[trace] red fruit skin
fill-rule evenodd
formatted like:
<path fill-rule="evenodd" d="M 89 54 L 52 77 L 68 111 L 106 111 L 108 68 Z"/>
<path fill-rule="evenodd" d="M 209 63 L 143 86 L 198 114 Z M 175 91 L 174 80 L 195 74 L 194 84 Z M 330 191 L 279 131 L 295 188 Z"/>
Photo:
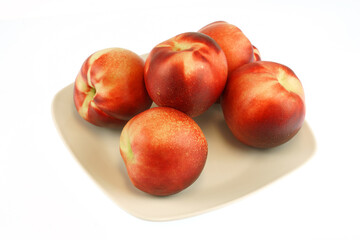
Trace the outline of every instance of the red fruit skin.
<path fill-rule="evenodd" d="M 218 43 L 225 54 L 227 59 L 228 67 L 228 72 L 229 74 L 237 68 L 242 66 L 245 64 L 252 62 L 254 57 L 252 44 L 242 31 L 234 25 L 223 21 L 216 21 L 205 26 L 198 31 L 207 35 L 214 39 Z"/>
<path fill-rule="evenodd" d="M 257 61 L 246 65 L 233 72 L 229 77 L 227 85 L 221 98 L 221 105 L 226 123 L 231 131 L 238 140 L 249 146 L 260 148 L 268 148 L 278 146 L 290 140 L 299 130 L 302 126 L 305 116 L 305 109 L 304 92 L 301 84 L 294 72 L 289 68 L 283 65 L 272 62 Z M 293 84 L 295 91 L 290 91 L 283 86 L 278 80 L 279 76 Z"/>
<path fill-rule="evenodd" d="M 143 76 L 144 62 L 140 56 L 128 50 L 120 48 L 111 48 L 98 51 L 89 56 L 83 64 L 75 81 L 73 95 L 75 106 L 81 117 L 87 121 L 95 125 L 105 127 L 111 127 L 122 126 L 132 117 L 138 113 L 150 108 L 152 102 L 146 90 Z"/>
<path fill-rule="evenodd" d="M 257 47 L 253 46 L 253 55 L 254 53 L 253 61 L 261 61 L 261 57 L 260 52 Z"/>
<path fill-rule="evenodd" d="M 220 96 L 225 86 L 227 77 L 227 64 L 225 54 L 214 40 L 203 34 L 194 32 L 180 34 L 155 46 L 150 53 L 145 63 L 144 75 L 146 88 L 151 98 L 158 106 L 171 107 L 181 111 L 192 117 L 196 117 L 206 111 Z"/>
<path fill-rule="evenodd" d="M 201 130 L 194 120 L 185 114 L 175 109 L 166 107 L 156 107 L 145 111 L 137 115 L 126 124 L 120 136 L 120 152 L 126 166 L 129 177 L 135 187 L 149 194 L 159 196 L 165 196 L 177 193 L 190 186 L 200 175 L 204 167 L 207 158 L 208 148 L 206 139 Z"/>

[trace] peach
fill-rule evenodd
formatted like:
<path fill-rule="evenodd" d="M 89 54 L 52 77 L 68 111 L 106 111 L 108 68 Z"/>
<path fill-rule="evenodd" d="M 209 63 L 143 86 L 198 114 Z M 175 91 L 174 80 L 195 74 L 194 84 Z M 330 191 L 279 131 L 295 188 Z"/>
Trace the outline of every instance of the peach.
<path fill-rule="evenodd" d="M 224 21 L 216 21 L 205 26 L 198 31 L 207 35 L 214 39 L 220 46 L 224 52 L 227 58 L 228 68 L 229 74 L 237 68 L 243 65 L 253 61 L 253 57 L 254 57 L 252 44 L 242 31 L 237 27 Z"/>
<path fill-rule="evenodd" d="M 125 164 L 130 179 L 134 186 L 142 191 L 153 195 L 164 196 L 177 193 L 192 185 L 202 172 L 207 158 L 208 148 L 206 139 L 202 131 L 195 121 L 187 115 L 182 112 L 172 108 L 164 107 L 154 107 L 137 115 L 128 122 L 123 129 L 120 138 L 120 152 Z"/>
<path fill-rule="evenodd" d="M 146 90 L 143 77 L 144 67 L 144 62 L 141 57 L 129 50 L 118 48 L 110 48 L 98 51 L 89 56 L 83 64 L 80 71 L 75 80 L 73 97 L 76 109 L 82 118 L 91 123 L 98 126 L 109 127 L 121 126 L 133 116 L 147 109 L 151 106 L 152 102 Z"/>
<path fill-rule="evenodd" d="M 221 98 L 221 105 L 226 122 L 229 128 L 236 138 L 247 145 L 260 148 L 266 148 L 278 146 L 290 140 L 299 130 L 302 126 L 305 116 L 305 106 L 304 91 L 300 81 L 291 69 L 279 63 L 271 62 L 257 61 L 246 65 L 234 71 L 229 77 L 227 85 Z"/>
<path fill-rule="evenodd" d="M 225 54 L 216 42 L 207 35 L 195 32 L 189 32 L 180 34 L 161 43 L 154 47 L 146 60 L 144 73 L 146 88 L 151 98 L 158 106 L 171 107 L 181 111 L 187 114 L 191 117 L 195 117 L 206 111 L 220 96 L 225 86 L 227 77 L 227 64 Z"/>

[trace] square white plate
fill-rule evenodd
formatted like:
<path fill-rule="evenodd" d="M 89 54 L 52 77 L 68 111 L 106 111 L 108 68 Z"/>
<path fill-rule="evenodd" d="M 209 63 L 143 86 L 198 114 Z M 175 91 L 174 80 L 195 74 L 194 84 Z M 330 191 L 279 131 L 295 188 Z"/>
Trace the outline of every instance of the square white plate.
<path fill-rule="evenodd" d="M 219 103 L 215 104 L 206 112 L 195 119 L 203 131 L 207 139 L 209 148 L 207 161 L 204 169 L 197 181 L 188 188 L 177 194 L 165 197 L 155 197 L 142 192 L 134 187 L 128 177 L 127 172 L 119 151 L 119 140 L 121 129 L 116 130 L 97 127 L 90 124 L 81 118 L 75 108 L 73 101 L 73 84 L 71 84 L 58 92 L 53 101 L 52 108 L 53 118 L 64 141 L 78 162 L 82 165 L 84 169 L 107 194 L 112 199 L 122 208 L 129 213 L 137 217 L 148 220 L 157 221 L 172 220 L 192 216 L 223 206 L 263 187 L 296 169 L 310 159 L 315 150 L 315 139 L 306 121 L 298 134 L 290 141 L 276 148 L 263 150 L 247 147 L 236 140 L 226 125 Z"/>

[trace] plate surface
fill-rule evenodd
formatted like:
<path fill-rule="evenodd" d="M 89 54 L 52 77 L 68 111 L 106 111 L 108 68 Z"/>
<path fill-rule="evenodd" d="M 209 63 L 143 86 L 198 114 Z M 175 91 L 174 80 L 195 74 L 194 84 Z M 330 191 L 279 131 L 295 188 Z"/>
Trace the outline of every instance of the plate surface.
<path fill-rule="evenodd" d="M 263 187 L 296 169 L 310 159 L 315 150 L 315 139 L 306 121 L 298 134 L 290 141 L 276 148 L 263 150 L 247 147 L 236 140 L 226 125 L 219 103 L 215 104 L 205 113 L 194 119 L 202 129 L 207 139 L 209 148 L 207 161 L 204 169 L 197 181 L 188 188 L 177 194 L 166 197 L 155 197 L 142 192 L 134 187 L 129 180 L 124 163 L 119 152 L 119 140 L 121 129 L 116 130 L 97 127 L 90 124 L 81 118 L 75 108 L 73 101 L 73 83 L 57 93 L 52 104 L 53 119 L 63 139 L 75 158 L 95 181 L 122 209 L 135 216 L 146 220 L 159 221 L 172 220 L 192 216 L 223 206 Z"/>

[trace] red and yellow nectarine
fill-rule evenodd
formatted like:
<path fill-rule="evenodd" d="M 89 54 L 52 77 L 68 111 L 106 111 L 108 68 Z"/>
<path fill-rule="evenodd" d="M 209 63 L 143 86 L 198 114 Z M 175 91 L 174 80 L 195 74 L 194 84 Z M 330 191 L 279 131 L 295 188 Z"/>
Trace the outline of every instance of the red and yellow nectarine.
<path fill-rule="evenodd" d="M 183 190 L 188 187 L 198 178 L 204 167 L 207 158 L 208 148 L 206 139 L 202 131 L 195 121 L 185 114 L 175 109 L 166 107 L 156 107 L 145 111 L 137 115 L 128 122 L 123 129 L 120 138 L 120 152 L 126 166 L 129 177 L 135 187 L 149 194 L 163 196 L 174 194 Z"/>
<path fill-rule="evenodd" d="M 220 96 L 225 86 L 227 77 L 227 64 L 225 54 L 214 40 L 207 35 L 196 32 L 189 32 L 180 34 L 155 46 L 150 53 L 145 63 L 144 77 L 147 90 L 151 98 L 158 106 L 171 107 L 181 111 L 192 117 L 197 116 L 206 111 Z"/>
<path fill-rule="evenodd" d="M 205 26 L 198 31 L 205 34 L 212 38 L 218 43 L 225 54 L 227 59 L 228 67 L 229 74 L 237 68 L 243 65 L 253 61 L 253 48 L 251 43 L 242 31 L 236 26 L 232 24 L 228 23 L 224 21 L 216 21 Z"/>
<path fill-rule="evenodd" d="M 110 48 L 108 49 L 100 50 L 89 56 L 83 64 L 79 73 L 75 81 L 73 96 L 76 108 L 81 117 L 93 124 L 99 126 L 111 127 L 121 125 L 138 113 L 149 108 L 152 102 L 146 90 L 143 77 L 144 67 L 144 62 L 141 57 L 129 50 L 118 48 Z"/>
<path fill-rule="evenodd" d="M 233 72 L 229 77 L 227 85 L 221 98 L 221 104 L 225 119 L 228 126 L 237 139 L 247 145 L 260 148 L 274 147 L 284 143 L 291 139 L 299 130 L 303 123 L 305 115 L 305 110 L 304 91 L 301 83 L 293 71 L 284 65 L 273 62 L 269 62 L 257 61 L 243 66 Z"/>

